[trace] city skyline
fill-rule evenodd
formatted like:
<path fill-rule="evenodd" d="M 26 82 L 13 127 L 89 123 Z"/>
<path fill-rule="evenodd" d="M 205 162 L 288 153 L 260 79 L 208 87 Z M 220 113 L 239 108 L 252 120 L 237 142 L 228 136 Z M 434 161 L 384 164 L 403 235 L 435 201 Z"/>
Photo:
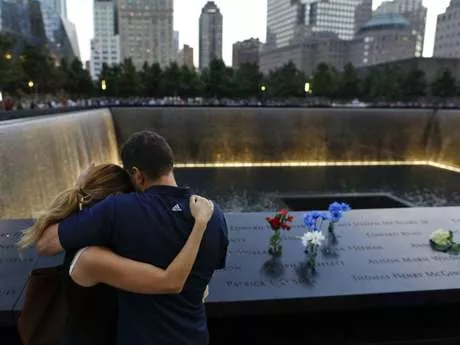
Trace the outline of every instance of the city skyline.
<path fill-rule="evenodd" d="M 265 42 L 266 38 L 266 20 L 267 0 L 262 0 L 214 0 L 222 12 L 224 29 L 223 36 L 223 59 L 229 67 L 232 63 L 232 47 L 233 43 L 253 37 Z M 198 63 L 199 19 L 202 7 L 206 4 L 207 0 L 174 0 L 174 29 L 180 32 L 180 49 L 186 43 L 194 48 L 195 62 Z M 76 24 L 79 39 L 82 62 L 90 59 L 90 41 L 93 37 L 93 0 L 68 0 L 67 9 L 69 19 Z M 451 0 L 423 0 L 424 5 L 428 8 L 428 13 L 425 42 L 424 56 L 431 56 L 433 52 L 437 15 L 444 12 Z M 374 0 L 374 10 L 385 0 Z"/>

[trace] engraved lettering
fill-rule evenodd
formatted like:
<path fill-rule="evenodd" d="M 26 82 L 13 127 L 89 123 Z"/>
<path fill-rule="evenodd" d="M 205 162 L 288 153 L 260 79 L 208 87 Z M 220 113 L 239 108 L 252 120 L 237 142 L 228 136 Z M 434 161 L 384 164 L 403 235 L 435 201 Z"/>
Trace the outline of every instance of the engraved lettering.
<path fill-rule="evenodd" d="M 250 288 L 256 288 L 265 287 L 267 286 L 266 282 L 262 281 L 226 281 L 226 286 L 229 287 L 234 287 L 239 288 L 243 287 Z"/>

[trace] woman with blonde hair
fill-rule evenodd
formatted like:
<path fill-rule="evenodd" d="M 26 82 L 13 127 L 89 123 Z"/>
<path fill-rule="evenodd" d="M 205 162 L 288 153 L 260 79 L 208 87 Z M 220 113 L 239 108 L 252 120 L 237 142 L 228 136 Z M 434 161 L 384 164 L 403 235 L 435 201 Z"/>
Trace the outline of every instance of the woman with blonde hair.
<path fill-rule="evenodd" d="M 134 293 L 147 294 L 159 294 L 180 293 L 194 265 L 203 235 L 214 210 L 212 202 L 195 195 L 190 198 L 190 211 L 195 220 L 193 229 L 183 248 L 167 268 L 162 269 L 149 264 L 138 262 L 119 256 L 107 249 L 96 247 L 84 248 L 76 252 L 66 252 L 64 262 L 66 278 L 64 286 L 67 315 L 63 344 L 107 345 L 116 343 L 116 317 L 117 313 L 116 288 Z M 83 209 L 89 207 L 111 195 L 119 193 L 128 193 L 134 191 L 128 175 L 121 167 L 111 164 L 101 164 L 89 168 L 79 179 L 75 187 L 60 194 L 38 218 L 33 226 L 25 231 L 18 244 L 21 250 L 33 246 L 39 241 L 46 228 L 53 224 L 57 223 Z"/>

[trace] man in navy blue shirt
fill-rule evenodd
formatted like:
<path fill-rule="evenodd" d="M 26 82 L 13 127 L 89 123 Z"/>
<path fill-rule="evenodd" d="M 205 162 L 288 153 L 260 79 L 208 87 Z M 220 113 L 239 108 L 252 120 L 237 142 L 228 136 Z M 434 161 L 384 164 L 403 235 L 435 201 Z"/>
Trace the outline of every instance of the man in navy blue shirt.
<path fill-rule="evenodd" d="M 143 131 L 133 135 L 124 146 L 122 152 L 123 163 L 139 193 L 114 195 L 47 230 L 36 247 L 42 255 L 53 255 L 63 250 L 76 250 L 88 246 L 101 246 L 110 248 L 120 255 L 135 260 L 166 268 L 183 246 L 191 231 L 194 221 L 189 208 L 189 199 L 192 193 L 187 189 L 178 187 L 173 176 L 173 152 L 163 137 L 151 131 Z M 215 270 L 224 268 L 228 242 L 227 228 L 224 216 L 217 204 L 204 236 L 197 259 L 191 274 L 181 293 L 177 295 L 140 295 L 119 291 L 118 345 L 206 345 L 209 341 L 205 310 L 202 300 L 204 292 Z"/>

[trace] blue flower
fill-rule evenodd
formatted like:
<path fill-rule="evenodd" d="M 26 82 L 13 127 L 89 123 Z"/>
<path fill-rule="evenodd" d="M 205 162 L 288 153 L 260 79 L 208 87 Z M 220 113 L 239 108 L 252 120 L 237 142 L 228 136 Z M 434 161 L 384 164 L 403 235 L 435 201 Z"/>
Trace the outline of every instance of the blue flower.
<path fill-rule="evenodd" d="M 347 204 L 346 203 L 342 203 L 334 202 L 329 206 L 330 220 L 335 223 L 339 221 L 342 217 L 344 213 L 350 211 L 351 207 Z"/>
<path fill-rule="evenodd" d="M 306 228 L 313 232 L 316 231 L 321 231 L 321 226 L 323 221 L 329 219 L 329 215 L 327 212 L 314 211 L 310 212 L 309 212 L 304 215 L 304 224 Z"/>

